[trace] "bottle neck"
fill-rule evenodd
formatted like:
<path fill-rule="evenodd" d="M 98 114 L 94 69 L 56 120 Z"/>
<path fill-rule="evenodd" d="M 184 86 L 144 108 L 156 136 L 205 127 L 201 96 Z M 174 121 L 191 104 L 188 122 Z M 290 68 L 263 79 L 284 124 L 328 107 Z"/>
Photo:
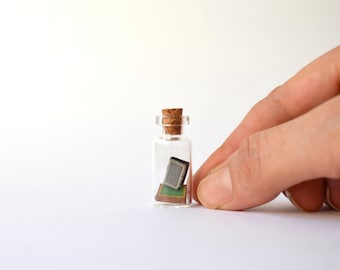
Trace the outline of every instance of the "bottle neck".
<path fill-rule="evenodd" d="M 176 140 L 180 139 L 184 137 L 183 135 L 182 128 L 179 130 L 182 132 L 169 132 L 169 127 L 167 126 L 161 126 L 161 132 L 160 136 L 162 139 L 171 140 Z"/>
<path fill-rule="evenodd" d="M 185 130 L 185 128 L 189 123 L 189 117 L 187 116 L 173 116 L 175 117 L 167 116 L 156 116 L 156 124 L 160 126 L 161 129 L 161 133 L 160 138 L 168 140 L 177 140 L 184 137 L 183 135 Z"/>

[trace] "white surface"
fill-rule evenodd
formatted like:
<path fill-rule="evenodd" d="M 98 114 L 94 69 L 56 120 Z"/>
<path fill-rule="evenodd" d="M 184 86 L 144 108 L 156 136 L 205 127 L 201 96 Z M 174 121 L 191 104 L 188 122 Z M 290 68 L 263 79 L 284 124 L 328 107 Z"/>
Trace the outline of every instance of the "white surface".
<path fill-rule="evenodd" d="M 233 129 L 252 105 L 314 58 L 339 44 L 340 1 L 160 1 L 75 1 L 26 1 L 14 0 L 0 2 L 0 269 L 173 269 L 177 265 L 179 269 L 333 269 L 338 268 L 336 257 L 340 249 L 339 213 L 324 211 L 313 214 L 305 214 L 293 209 L 283 198 L 263 207 L 245 212 L 228 212 L 210 211 L 200 207 L 176 210 L 150 208 L 151 188 L 151 140 L 155 134 L 154 117 L 163 107 L 182 106 L 191 117 L 190 136 L 193 141 L 193 166 L 195 170 Z"/>
<path fill-rule="evenodd" d="M 86 192 L 81 188 L 72 196 L 67 196 L 67 192 L 58 192 L 37 195 L 27 198 L 8 198 L 1 200 L 1 259 L 0 263 L 1 269 L 182 269 L 337 269 L 340 238 L 338 231 L 340 220 L 338 214 L 327 211 L 311 214 L 296 211 L 289 203 L 280 199 L 265 206 L 245 212 L 224 212 L 207 210 L 201 207 L 186 209 L 169 209 L 149 207 L 139 195 L 129 202 L 121 195 L 117 195 L 122 201 L 116 203 L 113 195 L 97 187 L 97 192 Z M 113 188 L 111 193 L 116 194 Z"/>

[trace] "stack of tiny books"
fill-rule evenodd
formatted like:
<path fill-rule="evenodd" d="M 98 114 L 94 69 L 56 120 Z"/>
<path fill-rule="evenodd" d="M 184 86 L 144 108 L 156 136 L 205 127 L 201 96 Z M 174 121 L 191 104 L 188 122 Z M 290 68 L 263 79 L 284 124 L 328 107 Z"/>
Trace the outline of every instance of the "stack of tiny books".
<path fill-rule="evenodd" d="M 186 202 L 187 187 L 184 183 L 187 173 L 189 166 L 189 162 L 180 159 L 175 157 L 170 157 L 167 169 L 165 178 L 162 184 L 160 184 L 158 191 L 155 197 L 156 201 L 175 203 L 181 203 L 185 204 Z"/>

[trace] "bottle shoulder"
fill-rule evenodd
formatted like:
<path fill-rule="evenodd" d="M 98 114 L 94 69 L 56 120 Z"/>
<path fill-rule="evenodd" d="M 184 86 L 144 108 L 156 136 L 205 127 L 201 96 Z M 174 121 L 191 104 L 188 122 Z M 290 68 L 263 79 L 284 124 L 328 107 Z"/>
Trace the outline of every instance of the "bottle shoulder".
<path fill-rule="evenodd" d="M 182 142 L 191 143 L 191 140 L 189 138 L 182 136 L 184 137 L 168 137 L 160 136 L 155 138 L 154 137 L 153 142 L 166 143 L 180 143 Z"/>

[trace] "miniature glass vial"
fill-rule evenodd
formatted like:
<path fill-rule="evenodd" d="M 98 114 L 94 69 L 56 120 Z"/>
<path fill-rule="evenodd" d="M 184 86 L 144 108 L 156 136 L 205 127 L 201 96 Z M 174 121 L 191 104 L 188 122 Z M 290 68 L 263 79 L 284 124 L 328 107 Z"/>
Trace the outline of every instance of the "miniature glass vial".
<path fill-rule="evenodd" d="M 162 128 L 159 136 L 153 140 L 152 170 L 153 190 L 153 200 L 155 206 L 172 207 L 189 207 L 192 203 L 192 176 L 191 153 L 191 141 L 184 136 L 184 126 L 189 125 L 189 117 L 182 115 L 182 108 L 177 108 L 173 109 L 162 109 L 162 115 L 156 117 L 156 124 Z"/>

